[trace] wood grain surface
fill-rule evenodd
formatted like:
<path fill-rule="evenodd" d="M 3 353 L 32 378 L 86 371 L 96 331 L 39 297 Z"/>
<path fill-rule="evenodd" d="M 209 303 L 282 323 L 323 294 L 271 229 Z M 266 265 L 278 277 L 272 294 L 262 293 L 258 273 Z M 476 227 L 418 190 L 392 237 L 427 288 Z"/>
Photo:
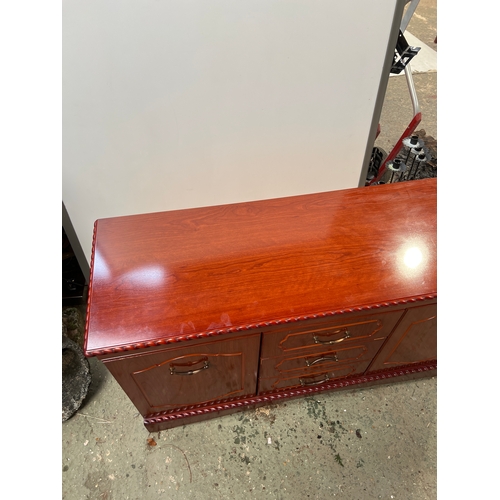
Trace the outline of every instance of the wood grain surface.
<path fill-rule="evenodd" d="M 436 178 L 414 181 L 252 202 L 97 220 L 95 224 L 86 330 L 85 351 L 88 356 L 164 343 L 178 339 L 199 338 L 214 332 L 219 334 L 271 323 L 301 320 L 323 314 L 388 305 L 393 302 L 436 296 Z"/>

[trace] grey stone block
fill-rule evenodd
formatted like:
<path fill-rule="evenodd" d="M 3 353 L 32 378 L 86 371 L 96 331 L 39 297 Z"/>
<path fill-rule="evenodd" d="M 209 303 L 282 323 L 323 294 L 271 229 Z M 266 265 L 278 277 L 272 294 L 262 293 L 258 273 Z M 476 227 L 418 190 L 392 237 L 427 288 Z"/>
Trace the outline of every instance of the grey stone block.
<path fill-rule="evenodd" d="M 86 396 L 91 381 L 91 377 L 89 363 L 83 353 L 83 349 L 76 343 L 63 334 L 62 337 L 62 422 L 68 420 L 81 406 Z"/>

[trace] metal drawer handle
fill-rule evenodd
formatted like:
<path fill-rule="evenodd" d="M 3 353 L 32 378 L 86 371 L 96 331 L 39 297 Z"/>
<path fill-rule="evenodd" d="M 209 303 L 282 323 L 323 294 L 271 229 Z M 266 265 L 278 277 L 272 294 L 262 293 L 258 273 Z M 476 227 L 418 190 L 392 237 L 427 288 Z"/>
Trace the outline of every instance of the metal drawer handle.
<path fill-rule="evenodd" d="M 315 335 L 313 336 L 314 342 L 318 344 L 329 345 L 339 343 L 346 339 L 350 338 L 350 334 L 349 330 L 345 330 L 344 336 L 342 338 L 335 340 L 326 341 L 321 340 Z"/>
<path fill-rule="evenodd" d="M 209 362 L 205 360 L 204 364 L 201 368 L 194 370 L 184 371 L 176 371 L 174 366 L 170 366 L 170 374 L 173 375 L 193 375 L 202 371 L 209 368 Z"/>
<path fill-rule="evenodd" d="M 334 356 L 328 356 L 320 357 L 314 360 L 315 361 L 310 361 L 309 359 L 305 359 L 306 364 L 307 366 L 311 366 L 317 363 L 324 361 L 333 361 L 337 362 L 339 361 L 336 354 L 332 355 Z"/>
<path fill-rule="evenodd" d="M 328 374 L 326 374 L 323 379 L 317 381 L 309 382 L 305 381 L 304 379 L 300 378 L 299 379 L 301 386 L 307 386 L 318 385 L 323 383 L 329 381 L 329 377 Z"/>

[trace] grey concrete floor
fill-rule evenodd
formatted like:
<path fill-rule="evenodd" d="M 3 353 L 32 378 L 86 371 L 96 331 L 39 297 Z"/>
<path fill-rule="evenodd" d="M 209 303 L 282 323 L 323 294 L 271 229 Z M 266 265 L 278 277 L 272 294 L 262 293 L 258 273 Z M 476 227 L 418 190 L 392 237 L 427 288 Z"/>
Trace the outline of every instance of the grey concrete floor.
<path fill-rule="evenodd" d="M 240 499 L 324 499 L 331 498 L 362 499 L 436 499 L 436 377 L 382 386 L 307 397 L 155 433 L 147 432 L 138 412 L 100 362 L 92 358 L 90 362 L 93 378 L 90 393 L 84 406 L 70 419 L 63 424 L 62 482 L 64 499 Z M 151 446 L 147 440 L 152 438 L 157 445 Z"/>
<path fill-rule="evenodd" d="M 141 417 L 113 378 L 98 360 L 90 359 L 92 381 L 87 398 L 77 413 L 62 425 L 62 497 L 66 500 L 101 499 L 109 500 L 166 498 L 171 499 L 242 499 L 246 498 L 295 499 L 437 499 L 437 377 L 368 388 L 336 392 L 298 399 L 151 434 L 144 428 Z M 390 78 L 381 119 L 381 134 L 376 143 L 389 152 L 412 118 L 412 108 L 404 75 Z M 423 115 L 421 127 L 437 140 L 436 111 L 436 72 L 413 75 Z M 436 0 L 422 0 L 407 30 L 436 51 Z M 148 445 L 148 439 L 154 439 L 155 446 Z"/>

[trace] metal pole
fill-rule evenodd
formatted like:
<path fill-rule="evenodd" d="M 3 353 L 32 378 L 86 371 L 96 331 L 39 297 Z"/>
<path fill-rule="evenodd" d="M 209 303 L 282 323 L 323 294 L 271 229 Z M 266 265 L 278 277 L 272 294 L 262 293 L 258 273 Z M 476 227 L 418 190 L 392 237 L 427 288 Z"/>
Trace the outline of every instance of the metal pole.
<path fill-rule="evenodd" d="M 417 7 L 419 3 L 419 0 L 407 0 L 410 4 L 405 13 L 402 20 L 400 27 L 402 33 L 404 33 Z"/>

